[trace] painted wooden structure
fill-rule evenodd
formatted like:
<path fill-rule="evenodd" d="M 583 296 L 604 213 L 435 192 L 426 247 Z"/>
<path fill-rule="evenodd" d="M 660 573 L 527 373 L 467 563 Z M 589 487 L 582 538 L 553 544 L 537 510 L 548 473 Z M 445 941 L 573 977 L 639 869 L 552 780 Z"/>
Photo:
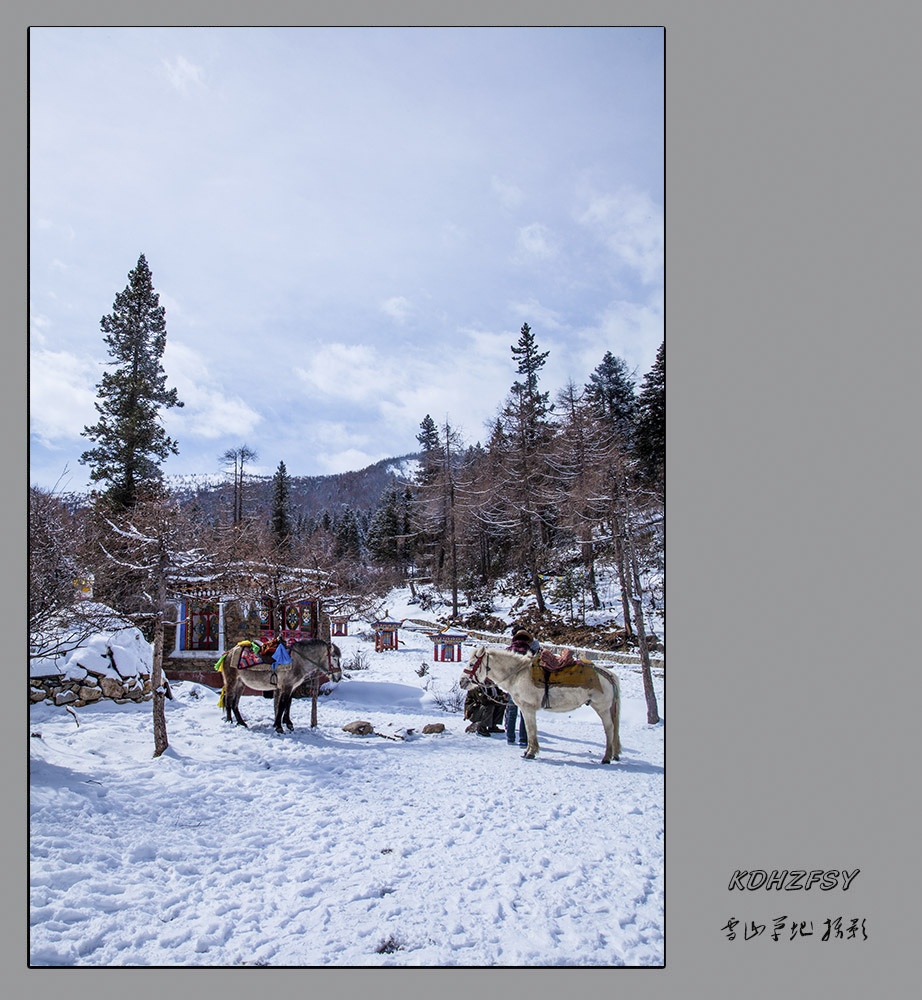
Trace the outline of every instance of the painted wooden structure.
<path fill-rule="evenodd" d="M 348 636 L 348 629 L 350 618 L 348 615 L 332 615 L 331 613 L 330 618 L 332 633 L 334 637 Z"/>
<path fill-rule="evenodd" d="M 323 611 L 323 600 L 319 595 L 277 603 L 262 592 L 259 579 L 238 579 L 216 579 L 206 582 L 184 583 L 174 592 L 171 602 L 176 610 L 173 621 L 166 623 L 164 642 L 164 670 L 169 680 L 189 680 L 215 687 L 221 687 L 221 674 L 213 668 L 218 659 L 242 640 L 265 642 L 279 634 L 288 643 L 303 639 L 317 638 L 331 641 L 330 617 Z"/>
<path fill-rule="evenodd" d="M 468 634 L 453 627 L 449 627 L 437 633 L 429 633 L 434 645 L 434 657 L 435 661 L 447 662 L 460 661 L 462 657 L 461 652 L 462 643 L 468 638 Z"/>
<path fill-rule="evenodd" d="M 397 650 L 399 646 L 398 630 L 403 625 L 403 620 L 397 620 L 389 617 L 386 611 L 384 618 L 371 624 L 375 631 L 375 651 L 380 652 L 388 650 Z"/>

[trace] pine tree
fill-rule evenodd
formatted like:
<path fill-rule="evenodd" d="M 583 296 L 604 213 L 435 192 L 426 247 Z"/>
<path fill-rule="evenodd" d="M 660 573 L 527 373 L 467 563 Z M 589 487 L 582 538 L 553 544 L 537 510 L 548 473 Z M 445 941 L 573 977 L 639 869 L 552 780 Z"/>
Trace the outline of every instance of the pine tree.
<path fill-rule="evenodd" d="M 292 533 L 291 510 L 291 478 L 287 472 L 284 461 L 280 461 L 278 468 L 272 480 L 272 493 L 271 526 L 276 542 L 279 546 L 290 547 L 290 537 Z"/>
<path fill-rule="evenodd" d="M 182 407 L 175 388 L 168 389 L 161 361 L 166 341 L 165 309 L 159 305 L 159 297 L 153 288 L 151 272 L 142 253 L 124 291 L 115 296 L 113 311 L 100 320 L 114 371 L 104 372 L 97 386 L 99 421 L 91 426 L 85 426 L 81 434 L 97 445 L 82 454 L 79 461 L 91 467 L 91 481 L 109 483 L 105 496 L 116 509 L 132 509 L 146 491 L 163 483 L 160 464 L 168 455 L 178 453 L 177 443 L 167 436 L 159 420 L 160 408 Z"/>
<path fill-rule="evenodd" d="M 548 403 L 549 393 L 538 390 L 539 374 L 550 352 L 539 352 L 534 336 L 527 323 L 522 326 L 518 343 L 511 348 L 513 358 L 517 360 L 517 373 L 524 376 L 524 381 L 514 382 L 503 413 L 507 433 L 511 443 L 511 478 L 506 498 L 508 506 L 517 513 L 520 529 L 523 566 L 531 578 L 540 614 L 546 610 L 542 589 L 539 565 L 543 558 L 543 551 L 549 539 L 549 522 L 540 500 L 547 473 L 547 453 L 553 433 L 547 417 L 554 408 Z"/>
<path fill-rule="evenodd" d="M 373 559 L 382 564 L 395 567 L 401 562 L 401 548 L 400 544 L 403 528 L 401 513 L 401 494 L 393 482 L 382 494 L 379 504 L 371 518 L 366 538 L 366 546 Z"/>
<path fill-rule="evenodd" d="M 356 514 L 352 507 L 344 504 L 334 530 L 335 540 L 334 553 L 337 558 L 350 558 L 357 559 L 361 556 L 362 539 Z"/>
<path fill-rule="evenodd" d="M 645 376 L 637 402 L 637 428 L 634 448 L 643 470 L 648 479 L 662 487 L 665 475 L 665 439 L 666 435 L 665 412 L 665 362 L 664 343 L 660 344 L 652 369 Z"/>
<path fill-rule="evenodd" d="M 521 419 L 520 426 L 525 436 L 521 443 L 524 448 L 529 449 L 540 446 L 545 419 L 554 406 L 548 404 L 549 392 L 538 392 L 539 371 L 543 368 L 550 351 L 540 352 L 530 328 L 527 323 L 522 326 L 518 343 L 511 347 L 512 356 L 517 362 L 517 373 L 525 376 L 524 381 L 513 382 L 512 393 L 521 408 Z"/>
<path fill-rule="evenodd" d="M 606 352 L 602 361 L 590 376 L 589 381 L 585 387 L 587 400 L 591 403 L 600 417 L 608 422 L 627 446 L 632 441 L 635 417 L 636 404 L 634 386 L 625 362 L 621 358 L 613 356 L 611 352 Z"/>
<path fill-rule="evenodd" d="M 420 424 L 420 433 L 416 436 L 421 448 L 420 464 L 416 474 L 416 482 L 423 487 L 429 485 L 437 478 L 443 462 L 444 453 L 441 447 L 440 433 L 431 416 L 428 413 Z"/>

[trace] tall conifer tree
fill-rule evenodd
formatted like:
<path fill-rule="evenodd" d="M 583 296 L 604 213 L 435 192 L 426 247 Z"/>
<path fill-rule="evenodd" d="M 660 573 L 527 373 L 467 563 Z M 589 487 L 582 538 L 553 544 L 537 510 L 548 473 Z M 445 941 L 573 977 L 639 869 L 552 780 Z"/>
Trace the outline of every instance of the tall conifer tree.
<path fill-rule="evenodd" d="M 607 350 L 602 361 L 590 376 L 586 387 L 586 398 L 592 404 L 598 415 L 614 429 L 623 444 L 630 445 L 632 440 L 636 406 L 634 387 L 625 362 Z"/>
<path fill-rule="evenodd" d="M 637 402 L 637 425 L 635 450 L 645 473 L 650 479 L 662 486 L 665 474 L 665 439 L 666 435 L 665 414 L 665 362 L 664 343 L 660 344 L 654 364 L 645 377 Z"/>
<path fill-rule="evenodd" d="M 553 432 L 547 417 L 554 407 L 548 403 L 549 392 L 539 392 L 539 374 L 550 352 L 540 352 L 530 328 L 526 322 L 521 328 L 518 343 L 511 347 L 513 359 L 517 361 L 517 373 L 525 378 L 514 382 L 503 411 L 503 418 L 511 446 L 510 459 L 512 477 L 508 484 L 507 503 L 516 511 L 521 530 L 523 566 L 531 577 L 540 614 L 546 611 L 542 589 L 540 568 L 547 531 L 547 523 L 541 501 L 541 494 L 547 473 L 547 452 Z"/>
<path fill-rule="evenodd" d="M 165 310 L 153 288 L 151 272 L 142 253 L 124 291 L 116 295 L 112 312 L 101 319 L 101 327 L 114 370 L 104 372 L 98 385 L 96 407 L 100 418 L 93 426 L 85 426 L 81 433 L 96 445 L 81 455 L 80 462 L 91 467 L 91 481 L 108 483 L 106 498 L 118 509 L 132 509 L 146 491 L 163 483 L 160 464 L 168 455 L 178 453 L 177 443 L 167 436 L 159 418 L 161 409 L 182 406 L 175 389 L 166 389 L 166 376 L 161 363 L 166 341 Z"/>
<path fill-rule="evenodd" d="M 290 537 L 292 533 L 291 510 L 291 478 L 287 472 L 284 461 L 280 461 L 278 468 L 272 480 L 272 495 L 271 526 L 277 545 L 289 548 L 291 544 Z"/>

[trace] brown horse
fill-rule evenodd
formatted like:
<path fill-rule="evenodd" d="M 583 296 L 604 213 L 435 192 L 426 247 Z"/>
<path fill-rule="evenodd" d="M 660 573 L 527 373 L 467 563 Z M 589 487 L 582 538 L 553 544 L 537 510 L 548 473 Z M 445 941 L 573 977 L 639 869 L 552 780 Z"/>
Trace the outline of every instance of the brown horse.
<path fill-rule="evenodd" d="M 238 725 L 247 726 L 239 711 L 239 700 L 244 687 L 274 693 L 274 728 L 279 733 L 283 732 L 283 722 L 290 732 L 294 729 L 290 716 L 290 707 L 294 691 L 311 678 L 321 675 L 335 681 L 341 680 L 341 654 L 338 647 L 321 639 L 297 640 L 290 648 L 291 663 L 276 666 L 260 663 L 241 669 L 238 664 L 245 647 L 238 645 L 226 655 L 221 666 L 224 682 L 223 701 L 226 721 L 231 723 L 233 714 Z"/>

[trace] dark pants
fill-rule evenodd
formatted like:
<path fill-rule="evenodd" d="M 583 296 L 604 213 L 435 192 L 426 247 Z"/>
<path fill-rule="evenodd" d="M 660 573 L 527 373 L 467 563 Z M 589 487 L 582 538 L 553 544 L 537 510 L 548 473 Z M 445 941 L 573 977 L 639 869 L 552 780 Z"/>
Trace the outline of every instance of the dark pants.
<path fill-rule="evenodd" d="M 519 732 L 518 741 L 521 746 L 527 744 L 527 736 L 524 715 L 520 713 L 517 705 L 510 699 L 506 705 L 504 718 L 506 737 L 508 743 L 515 743 L 516 719 L 518 715 L 519 725 Z"/>

